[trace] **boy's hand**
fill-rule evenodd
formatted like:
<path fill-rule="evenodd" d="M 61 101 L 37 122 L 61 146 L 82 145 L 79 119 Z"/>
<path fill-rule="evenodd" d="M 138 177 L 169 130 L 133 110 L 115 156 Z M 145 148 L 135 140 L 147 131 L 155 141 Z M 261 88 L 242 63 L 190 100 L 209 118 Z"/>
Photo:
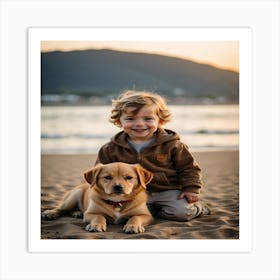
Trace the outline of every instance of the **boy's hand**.
<path fill-rule="evenodd" d="M 195 193 L 187 192 L 181 192 L 179 196 L 178 195 L 178 199 L 181 199 L 186 198 L 189 203 L 193 203 L 198 201 L 199 199 L 199 195 Z"/>

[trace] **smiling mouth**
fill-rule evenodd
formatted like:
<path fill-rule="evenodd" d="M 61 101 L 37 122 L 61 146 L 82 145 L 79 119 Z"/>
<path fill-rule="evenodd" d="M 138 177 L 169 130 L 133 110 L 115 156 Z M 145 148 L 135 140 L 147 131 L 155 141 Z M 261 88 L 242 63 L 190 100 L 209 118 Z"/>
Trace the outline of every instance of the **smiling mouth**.
<path fill-rule="evenodd" d="M 147 129 L 132 129 L 133 131 L 138 132 L 144 132 L 149 130 Z"/>

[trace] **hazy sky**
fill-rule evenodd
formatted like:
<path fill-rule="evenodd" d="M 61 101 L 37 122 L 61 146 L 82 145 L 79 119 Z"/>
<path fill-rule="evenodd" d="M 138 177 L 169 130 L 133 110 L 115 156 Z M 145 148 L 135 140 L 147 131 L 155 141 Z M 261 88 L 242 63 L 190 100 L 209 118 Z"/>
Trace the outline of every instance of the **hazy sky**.
<path fill-rule="evenodd" d="M 57 50 L 68 51 L 72 50 L 97 49 L 102 49 L 104 48 L 125 51 L 145 52 L 168 55 L 193 60 L 200 63 L 205 63 L 221 68 L 239 72 L 239 45 L 238 41 L 175 41 L 171 42 L 167 41 L 114 41 L 108 41 L 104 42 L 100 41 L 41 41 L 41 50 L 44 52 Z"/>

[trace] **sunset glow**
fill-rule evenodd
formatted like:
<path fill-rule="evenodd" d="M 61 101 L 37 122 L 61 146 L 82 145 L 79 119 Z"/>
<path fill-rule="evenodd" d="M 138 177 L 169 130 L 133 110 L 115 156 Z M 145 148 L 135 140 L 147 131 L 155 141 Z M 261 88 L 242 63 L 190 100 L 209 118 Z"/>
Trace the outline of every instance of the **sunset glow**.
<path fill-rule="evenodd" d="M 158 41 L 85 41 L 41 41 L 41 48 L 42 52 L 55 51 L 66 51 L 92 49 L 110 49 L 124 51 L 142 52 L 149 53 L 166 55 L 195 61 L 195 62 L 208 64 L 220 68 L 239 72 L 239 41 Z"/>

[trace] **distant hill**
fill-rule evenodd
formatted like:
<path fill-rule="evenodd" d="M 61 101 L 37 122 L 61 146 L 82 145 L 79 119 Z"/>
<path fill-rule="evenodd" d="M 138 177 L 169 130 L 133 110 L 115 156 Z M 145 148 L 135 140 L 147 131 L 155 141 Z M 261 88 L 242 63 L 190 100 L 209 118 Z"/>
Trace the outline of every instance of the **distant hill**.
<path fill-rule="evenodd" d="M 82 51 L 60 52 L 60 51 L 41 53 L 41 79 L 42 95 L 51 94 L 73 94 L 85 96 L 99 96 L 109 94 L 118 94 L 123 90 L 132 88 L 142 90 L 153 90 L 168 96 L 176 98 L 197 98 L 201 97 L 214 98 L 222 98 L 232 102 L 238 102 L 239 88 L 239 74 L 235 72 L 216 68 L 209 65 L 196 63 L 193 61 L 160 55 L 117 51 L 109 50 L 86 50 Z"/>

